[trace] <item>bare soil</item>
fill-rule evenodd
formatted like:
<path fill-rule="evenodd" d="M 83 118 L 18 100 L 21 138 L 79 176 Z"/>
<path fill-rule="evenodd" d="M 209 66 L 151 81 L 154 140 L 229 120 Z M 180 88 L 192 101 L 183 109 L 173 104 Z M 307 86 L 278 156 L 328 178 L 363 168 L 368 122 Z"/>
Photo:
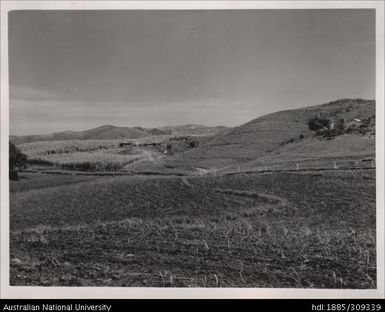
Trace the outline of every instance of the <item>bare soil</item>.
<path fill-rule="evenodd" d="M 214 177 L 186 177 L 180 178 L 86 177 L 55 175 L 37 175 L 11 184 L 10 285 L 70 286 L 230 287 L 335 288 L 376 288 L 375 170 L 331 171 L 320 172 L 253 174 L 242 174 Z"/>

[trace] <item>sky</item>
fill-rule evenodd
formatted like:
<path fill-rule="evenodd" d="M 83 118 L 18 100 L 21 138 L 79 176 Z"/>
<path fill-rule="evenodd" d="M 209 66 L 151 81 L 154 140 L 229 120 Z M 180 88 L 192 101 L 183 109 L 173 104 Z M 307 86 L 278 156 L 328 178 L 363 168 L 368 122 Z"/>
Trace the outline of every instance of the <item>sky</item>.
<path fill-rule="evenodd" d="M 68 130 L 84 130 L 103 125 L 156 127 L 168 125 L 193 124 L 236 126 L 271 112 L 320 104 L 343 98 L 375 99 L 375 10 L 341 10 L 283 10 L 167 11 L 15 11 L 9 12 L 9 74 L 10 96 L 10 133 L 14 135 L 42 134 Z"/>

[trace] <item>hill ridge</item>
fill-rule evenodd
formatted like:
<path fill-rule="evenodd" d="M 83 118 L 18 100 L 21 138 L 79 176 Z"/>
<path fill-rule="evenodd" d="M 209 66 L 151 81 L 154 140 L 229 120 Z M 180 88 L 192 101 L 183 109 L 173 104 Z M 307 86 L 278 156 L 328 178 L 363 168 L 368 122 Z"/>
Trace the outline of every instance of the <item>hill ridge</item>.
<path fill-rule="evenodd" d="M 12 135 L 11 134 L 10 139 L 14 144 L 19 144 L 43 141 L 72 140 L 86 140 L 109 139 L 133 139 L 157 135 L 214 135 L 229 128 L 222 126 L 217 126 L 209 127 L 211 126 L 189 124 L 177 126 L 167 126 L 155 128 L 143 128 L 139 126 L 133 127 L 116 126 L 110 124 L 106 124 L 94 128 L 78 131 L 67 130 L 54 132 L 49 134 L 38 134 L 18 136 Z"/>

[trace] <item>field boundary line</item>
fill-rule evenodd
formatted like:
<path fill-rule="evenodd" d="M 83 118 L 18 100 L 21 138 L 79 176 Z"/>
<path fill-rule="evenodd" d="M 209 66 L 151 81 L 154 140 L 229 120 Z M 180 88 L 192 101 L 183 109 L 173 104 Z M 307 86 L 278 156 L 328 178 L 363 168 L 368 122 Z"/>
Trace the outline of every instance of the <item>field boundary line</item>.
<path fill-rule="evenodd" d="M 342 168 L 316 168 L 296 169 L 285 169 L 267 170 L 263 170 L 245 171 L 237 172 L 225 173 L 222 175 L 233 175 L 240 174 L 259 173 L 263 173 L 284 172 L 297 172 L 318 171 L 338 171 L 359 170 L 374 170 L 377 168 L 373 167 L 351 167 L 349 168 L 346 167 Z"/>

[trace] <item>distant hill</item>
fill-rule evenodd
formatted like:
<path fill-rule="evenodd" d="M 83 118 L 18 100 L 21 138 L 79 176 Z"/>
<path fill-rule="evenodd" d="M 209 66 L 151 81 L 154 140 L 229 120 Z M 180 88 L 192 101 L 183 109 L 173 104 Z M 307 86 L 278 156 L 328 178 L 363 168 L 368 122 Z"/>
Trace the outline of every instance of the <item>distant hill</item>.
<path fill-rule="evenodd" d="M 170 166 L 190 166 L 207 168 L 214 167 L 218 168 L 225 166 L 254 161 L 261 159 L 261 163 L 278 158 L 284 159 L 286 154 L 290 154 L 290 158 L 294 159 L 304 153 L 316 156 L 350 155 L 354 153 L 369 154 L 374 152 L 375 137 L 365 138 L 360 134 L 343 135 L 333 140 L 318 142 L 320 137 L 314 138 L 314 133 L 309 130 L 307 123 L 309 119 L 315 116 L 320 116 L 334 119 L 343 118 L 346 123 L 350 123 L 355 119 L 363 119 L 375 116 L 375 100 L 343 99 L 325 104 L 298 109 L 282 111 L 263 116 L 225 132 L 213 136 L 211 140 L 200 146 L 168 161 Z"/>
<path fill-rule="evenodd" d="M 211 135 L 215 135 L 223 132 L 229 129 L 229 128 L 222 126 L 213 126 L 213 127 L 201 125 L 187 124 L 188 125 L 170 126 L 166 126 L 158 128 L 159 130 L 169 132 L 169 134 L 178 136 L 191 135 L 200 135 L 204 136 Z"/>
<path fill-rule="evenodd" d="M 168 126 L 157 128 L 127 127 L 119 127 L 111 125 L 106 125 L 83 131 L 66 131 L 43 135 L 11 136 L 10 139 L 14 144 L 19 144 L 42 141 L 73 140 L 95 140 L 102 139 L 106 140 L 113 139 L 134 139 L 152 136 L 164 135 L 185 136 L 191 135 L 202 136 L 208 136 L 217 134 L 230 128 L 227 128 L 222 126 L 214 127 L 210 127 L 202 125 L 192 125 Z"/>
<path fill-rule="evenodd" d="M 99 127 L 83 131 L 68 131 L 60 132 L 44 135 L 15 136 L 11 136 L 10 139 L 13 143 L 18 144 L 42 141 L 65 140 L 87 140 L 110 139 L 129 139 L 145 137 L 150 135 L 148 132 L 128 127 L 119 127 L 111 125 L 105 125 Z"/>

